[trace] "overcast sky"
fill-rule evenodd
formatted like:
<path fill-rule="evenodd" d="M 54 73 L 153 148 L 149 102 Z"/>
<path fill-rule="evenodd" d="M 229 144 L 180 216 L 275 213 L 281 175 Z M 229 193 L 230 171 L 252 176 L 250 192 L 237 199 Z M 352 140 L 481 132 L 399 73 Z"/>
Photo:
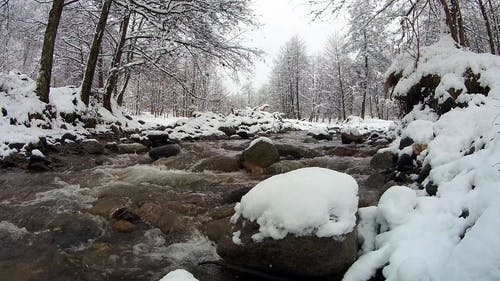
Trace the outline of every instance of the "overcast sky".
<path fill-rule="evenodd" d="M 312 17 L 309 15 L 310 10 L 306 0 L 253 0 L 253 6 L 258 20 L 261 26 L 245 35 L 245 44 L 262 50 L 266 53 L 262 56 L 263 61 L 255 63 L 254 73 L 246 79 L 243 74 L 240 83 L 241 85 L 247 79 L 253 80 L 256 90 L 266 82 L 273 64 L 273 60 L 277 55 L 281 46 L 294 35 L 297 35 L 305 41 L 308 53 L 312 54 L 320 52 L 329 36 L 334 33 L 338 33 L 341 28 L 346 25 L 341 20 L 330 17 L 323 20 L 312 21 Z M 229 82 L 230 92 L 235 93 L 239 86 Z"/>

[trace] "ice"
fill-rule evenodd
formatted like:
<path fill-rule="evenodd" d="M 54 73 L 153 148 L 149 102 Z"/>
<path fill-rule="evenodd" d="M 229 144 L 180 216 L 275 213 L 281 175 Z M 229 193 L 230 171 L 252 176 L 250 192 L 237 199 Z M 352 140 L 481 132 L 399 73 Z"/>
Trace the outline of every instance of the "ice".
<path fill-rule="evenodd" d="M 266 237 L 270 237 L 274 239 L 282 239 L 288 234 L 293 234 L 297 236 L 314 235 L 321 237 L 329 237 L 341 235 L 351 232 L 355 225 L 358 200 L 357 192 L 359 186 L 351 176 L 332 170 L 321 168 L 304 168 L 274 176 L 261 182 L 248 192 L 235 207 L 236 214 L 230 220 L 234 223 L 241 217 L 258 223 L 260 227 L 259 232 L 254 236 L 254 240 L 259 240 Z"/>

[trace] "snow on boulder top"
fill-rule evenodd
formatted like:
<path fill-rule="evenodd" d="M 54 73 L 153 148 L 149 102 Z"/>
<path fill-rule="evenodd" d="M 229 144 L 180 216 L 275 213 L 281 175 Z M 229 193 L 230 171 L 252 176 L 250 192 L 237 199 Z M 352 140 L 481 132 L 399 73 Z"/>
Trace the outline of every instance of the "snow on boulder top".
<path fill-rule="evenodd" d="M 230 219 L 233 224 L 241 217 L 251 221 L 256 221 L 260 227 L 259 232 L 253 235 L 252 239 L 257 242 L 267 237 L 275 239 L 282 239 L 289 233 L 297 236 L 314 235 L 318 237 L 330 237 L 342 235 L 351 232 L 355 226 L 358 201 L 358 183 L 349 175 L 332 170 L 323 168 L 312 167 L 295 170 L 287 173 L 274 176 L 261 182 L 248 192 L 235 207 L 236 214 Z"/>
<path fill-rule="evenodd" d="M 40 150 L 36 149 L 35 149 L 31 151 L 32 156 L 33 156 L 45 158 L 45 156 Z"/>
<path fill-rule="evenodd" d="M 170 272 L 158 281 L 198 281 L 191 273 L 185 270 L 181 269 L 178 269 Z"/>
<path fill-rule="evenodd" d="M 395 227 L 402 224 L 407 221 L 413 212 L 415 207 L 417 203 L 417 198 L 416 191 L 407 187 L 403 186 L 394 186 L 385 191 L 381 197 L 378 204 L 378 208 L 381 213 L 391 228 Z"/>
<path fill-rule="evenodd" d="M 266 137 L 260 137 L 255 139 L 250 143 L 250 144 L 247 149 L 251 148 L 253 146 L 257 143 L 262 141 L 265 142 L 272 144 L 274 144 L 272 140 Z"/>
<path fill-rule="evenodd" d="M 426 144 L 430 142 L 434 137 L 433 122 L 425 120 L 416 120 L 409 123 L 407 127 L 402 131 L 402 137 L 407 137 L 411 138 L 415 142 L 421 144 Z"/>

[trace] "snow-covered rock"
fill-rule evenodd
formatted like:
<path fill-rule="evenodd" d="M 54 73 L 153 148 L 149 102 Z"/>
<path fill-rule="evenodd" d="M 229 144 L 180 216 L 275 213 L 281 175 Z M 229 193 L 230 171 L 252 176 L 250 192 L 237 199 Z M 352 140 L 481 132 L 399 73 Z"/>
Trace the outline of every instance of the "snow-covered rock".
<path fill-rule="evenodd" d="M 355 260 L 357 252 L 357 237 L 355 229 L 357 204 L 358 200 L 357 193 L 358 187 L 356 181 L 348 175 L 324 168 L 305 168 L 275 176 L 261 182 L 248 192 L 235 207 L 236 212 L 231 219 L 233 230 L 218 240 L 217 251 L 221 257 L 231 263 L 263 271 L 314 276 L 341 274 Z"/>
<path fill-rule="evenodd" d="M 178 269 L 170 272 L 158 281 L 198 281 L 191 273 L 185 270 L 181 269 Z"/>
<path fill-rule="evenodd" d="M 320 237 L 329 237 L 341 235 L 351 232 L 355 225 L 358 200 L 357 194 L 358 186 L 355 180 L 349 175 L 332 170 L 321 168 L 305 168 L 274 176 L 261 182 L 245 195 L 235 208 L 236 212 L 231 221 L 236 222 L 240 217 L 250 221 L 256 221 L 260 227 L 259 232 L 254 234 L 253 239 L 257 242 L 265 238 L 281 239 L 290 234 L 298 236 L 313 235 Z"/>
<path fill-rule="evenodd" d="M 16 151 L 9 147 L 9 144 L 17 143 L 26 144 L 37 144 L 41 137 L 45 137 L 48 144 L 53 144 L 66 134 L 71 133 L 78 140 L 89 134 L 109 131 L 112 124 L 120 124 L 131 129 L 140 127 L 140 124 L 127 118 L 126 114 L 113 104 L 114 113 L 113 114 L 101 107 L 92 105 L 86 107 L 80 99 L 78 88 L 70 87 L 50 88 L 50 103 L 46 104 L 40 101 L 35 92 L 35 82 L 26 75 L 12 70 L 9 74 L 0 73 L 0 107 L 1 111 L 0 120 L 0 159 L 15 152 L 26 153 L 25 147 Z"/>

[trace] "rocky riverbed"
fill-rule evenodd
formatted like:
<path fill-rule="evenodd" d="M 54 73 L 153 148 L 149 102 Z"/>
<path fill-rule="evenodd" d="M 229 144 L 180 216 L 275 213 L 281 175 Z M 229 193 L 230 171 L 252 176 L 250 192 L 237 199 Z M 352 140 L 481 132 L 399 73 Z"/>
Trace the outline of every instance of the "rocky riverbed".
<path fill-rule="evenodd" d="M 78 149 L 64 149 L 47 154 L 51 170 L 43 172 L 31 172 L 18 168 L 2 169 L 0 176 L 0 280 L 158 280 L 169 271 L 179 268 L 189 269 L 199 280 L 244 280 L 287 279 L 249 270 L 227 266 L 217 258 L 215 242 L 228 228 L 219 222 L 232 215 L 234 205 L 248 190 L 267 177 L 300 168 L 313 166 L 329 168 L 352 175 L 359 183 L 360 206 L 374 205 L 387 186 L 388 177 L 376 172 L 370 164 L 378 146 L 363 144 L 342 144 L 339 134 L 329 140 L 316 140 L 301 130 L 267 136 L 274 144 L 279 161 L 256 170 L 242 162 L 242 151 L 249 147 L 251 141 L 243 139 L 207 140 L 180 143 L 180 153 L 167 158 L 161 158 L 153 162 L 144 149 L 135 144 L 124 147 L 111 145 L 105 138 L 99 141 L 97 150 L 92 144 L 84 144 Z M 329 276 L 319 280 L 336 280 L 339 276 Z"/>

